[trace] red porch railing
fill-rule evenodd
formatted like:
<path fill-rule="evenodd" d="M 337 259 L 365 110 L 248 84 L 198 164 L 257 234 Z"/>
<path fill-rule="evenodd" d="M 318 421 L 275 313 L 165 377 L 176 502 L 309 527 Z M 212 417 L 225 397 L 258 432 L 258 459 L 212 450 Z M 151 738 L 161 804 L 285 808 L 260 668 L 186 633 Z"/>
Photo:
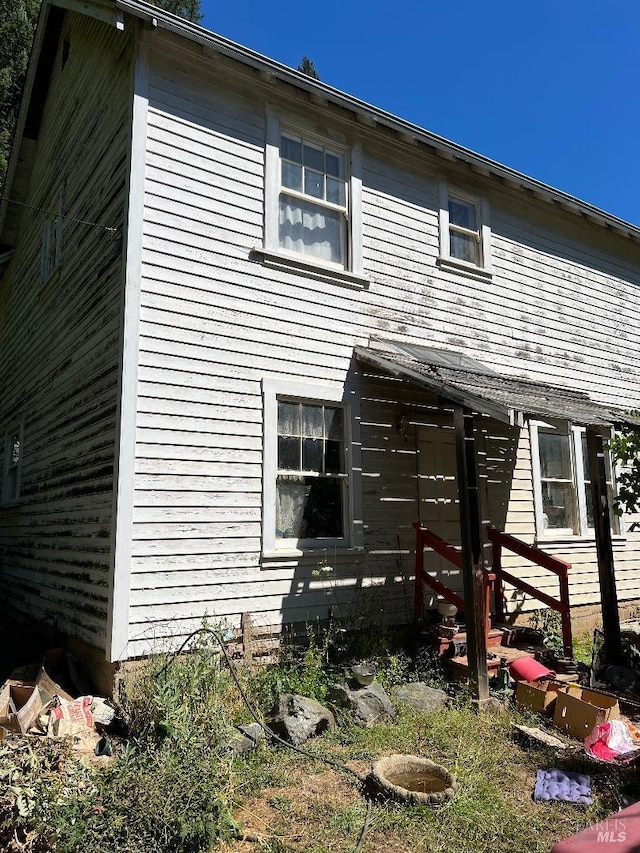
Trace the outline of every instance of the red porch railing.
<path fill-rule="evenodd" d="M 573 650 L 569 595 L 568 573 L 571 568 L 571 564 L 548 554 L 535 546 L 526 544 L 520 540 L 493 527 L 487 527 L 487 533 L 492 546 L 493 557 L 492 570 L 496 578 L 495 591 L 495 600 L 496 618 L 502 622 L 504 618 L 504 581 L 559 612 L 561 617 L 564 652 L 567 656 L 573 657 Z M 508 572 L 502 568 L 502 549 L 506 549 L 556 574 L 559 581 L 559 600 L 547 594 Z"/>
<path fill-rule="evenodd" d="M 561 616 L 564 653 L 569 656 L 573 656 L 572 636 L 570 614 L 568 574 L 570 564 L 495 528 L 487 527 L 487 534 L 492 545 L 493 561 L 491 572 L 485 571 L 484 593 L 485 621 L 488 633 L 491 626 L 490 609 L 491 592 L 495 583 L 495 601 L 496 619 L 501 623 L 504 619 L 504 581 L 559 612 Z M 460 551 L 425 527 L 415 522 L 416 543 L 414 620 L 418 621 L 422 615 L 425 585 L 463 612 L 465 608 L 464 600 L 425 570 L 424 548 L 428 547 L 458 568 L 462 570 L 462 555 Z M 502 564 L 502 552 L 504 548 L 556 574 L 559 580 L 559 600 L 549 595 L 503 569 Z"/>
<path fill-rule="evenodd" d="M 426 585 L 447 601 L 455 605 L 459 611 L 464 612 L 465 604 L 463 599 L 437 579 L 426 572 L 424 565 L 424 548 L 428 547 L 462 571 L 462 553 L 452 545 L 418 523 L 413 523 L 416 530 L 416 555 L 415 578 L 414 621 L 421 619 L 424 599 L 424 586 Z M 484 610 L 487 635 L 491 627 L 490 620 L 490 601 L 492 586 L 495 579 L 493 573 L 485 572 L 484 581 Z"/>

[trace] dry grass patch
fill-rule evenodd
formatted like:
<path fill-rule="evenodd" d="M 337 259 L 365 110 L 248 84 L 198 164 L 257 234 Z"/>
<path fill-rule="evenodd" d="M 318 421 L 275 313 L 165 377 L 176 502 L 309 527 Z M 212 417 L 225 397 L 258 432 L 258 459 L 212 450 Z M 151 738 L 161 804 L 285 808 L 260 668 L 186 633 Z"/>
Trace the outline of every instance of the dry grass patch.
<path fill-rule="evenodd" d="M 309 744 L 312 750 L 336 760 L 344 760 L 364 776 L 378 757 L 396 752 L 412 752 L 438 761 L 457 775 L 459 786 L 455 799 L 438 807 L 408 806 L 378 803 L 373 806 L 363 853 L 413 851 L 445 853 L 458 849 L 467 853 L 547 853 L 554 842 L 610 814 L 617 806 L 625 776 L 603 765 L 594 765 L 580 754 L 560 759 L 549 751 L 536 748 L 525 749 L 512 739 L 511 729 L 514 713 L 499 717 L 478 714 L 465 706 L 430 715 L 402 711 L 395 723 L 368 728 L 342 727 Z M 247 831 L 263 840 L 257 849 L 283 853 L 321 853 L 353 850 L 365 816 L 366 802 L 350 778 L 292 753 L 265 749 L 259 764 L 245 770 L 260 787 L 246 797 L 234 817 Z M 594 804 L 587 808 L 564 804 L 535 804 L 532 799 L 537 769 L 556 766 L 588 772 L 593 776 Z M 236 853 L 257 847 L 243 842 L 230 842 L 222 849 Z"/>

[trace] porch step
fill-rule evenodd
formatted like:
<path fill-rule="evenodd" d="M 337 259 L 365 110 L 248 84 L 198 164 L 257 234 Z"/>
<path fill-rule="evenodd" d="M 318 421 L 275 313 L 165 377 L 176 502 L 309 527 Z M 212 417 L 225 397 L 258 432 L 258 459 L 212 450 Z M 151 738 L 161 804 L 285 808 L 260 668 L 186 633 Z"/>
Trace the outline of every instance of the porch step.
<path fill-rule="evenodd" d="M 460 656 L 446 660 L 450 670 L 451 676 L 454 681 L 460 681 L 468 678 L 469 668 L 468 660 L 466 656 Z M 495 676 L 500 668 L 501 663 L 499 658 L 487 658 L 487 665 L 489 679 Z"/>
<path fill-rule="evenodd" d="M 443 655 L 449 650 L 452 643 L 456 646 L 466 645 L 467 639 L 467 635 L 466 631 L 459 631 L 452 637 L 438 637 L 438 654 Z M 490 648 L 501 646 L 503 633 L 502 629 L 491 629 L 487 635 L 487 647 Z"/>

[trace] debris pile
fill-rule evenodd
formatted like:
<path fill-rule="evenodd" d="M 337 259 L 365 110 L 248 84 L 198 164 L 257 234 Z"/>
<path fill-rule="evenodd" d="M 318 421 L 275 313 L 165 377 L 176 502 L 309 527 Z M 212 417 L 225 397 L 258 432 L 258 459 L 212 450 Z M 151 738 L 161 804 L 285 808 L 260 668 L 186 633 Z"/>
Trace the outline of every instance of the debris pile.
<path fill-rule="evenodd" d="M 106 698 L 87 694 L 74 696 L 49 673 L 62 673 L 61 679 L 66 684 L 80 683 L 83 688 L 87 686 L 76 675 L 75 667 L 60 648 L 46 653 L 42 664 L 38 667 L 22 667 L 13 671 L 0 689 L 0 741 L 9 735 L 30 735 L 54 738 L 71 738 L 73 748 L 81 752 L 92 752 L 98 756 L 111 755 L 111 746 L 103 732 L 114 723 L 116 711 Z"/>

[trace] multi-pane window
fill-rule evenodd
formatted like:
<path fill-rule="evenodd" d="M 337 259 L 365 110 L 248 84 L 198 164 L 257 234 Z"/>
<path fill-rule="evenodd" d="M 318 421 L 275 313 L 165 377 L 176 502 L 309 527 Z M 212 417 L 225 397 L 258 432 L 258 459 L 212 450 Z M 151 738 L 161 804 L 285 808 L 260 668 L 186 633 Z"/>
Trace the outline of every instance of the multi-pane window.
<path fill-rule="evenodd" d="M 344 267 L 348 265 L 347 228 L 348 222 L 348 192 L 345 154 L 302 137 L 282 133 L 280 137 L 280 180 L 278 242 L 280 248 Z"/>
<path fill-rule="evenodd" d="M 345 459 L 345 429 L 343 408 L 335 405 L 278 400 L 277 415 L 276 538 L 293 540 L 344 539 L 345 533 L 346 492 L 347 478 Z"/>
<path fill-rule="evenodd" d="M 541 535 L 588 535 L 593 532 L 594 522 L 593 508 L 588 469 L 586 434 L 583 428 L 570 426 L 566 421 L 534 425 L 532 434 L 537 451 L 537 464 L 534 468 L 536 479 L 538 528 Z M 605 458 L 610 505 L 615 497 L 613 471 L 609 454 Z M 618 519 L 611 515 L 613 532 L 618 532 Z"/>
<path fill-rule="evenodd" d="M 448 201 L 449 223 L 449 257 L 473 264 L 477 266 L 482 266 L 481 236 L 479 209 L 477 203 L 450 194 Z"/>
<path fill-rule="evenodd" d="M 5 453 L 3 477 L 2 499 L 2 503 L 9 504 L 16 502 L 19 497 L 20 474 L 21 452 L 21 437 L 20 430 L 18 428 L 5 437 Z"/>
<path fill-rule="evenodd" d="M 580 429 L 580 450 L 582 457 L 582 481 L 579 488 L 584 496 L 584 518 L 588 529 L 594 529 L 594 519 L 593 506 L 589 476 L 586 432 Z M 620 519 L 612 513 L 612 508 L 616 496 L 615 487 L 615 482 L 611 454 L 606 451 L 604 457 L 606 481 L 612 528 L 612 532 L 619 533 Z"/>
<path fill-rule="evenodd" d="M 440 254 L 436 264 L 459 274 L 467 273 L 475 276 L 488 277 L 492 275 L 492 261 L 490 215 L 489 205 L 487 199 L 469 194 L 465 191 L 452 188 L 444 181 L 440 181 L 438 190 L 439 194 L 439 226 Z"/>
<path fill-rule="evenodd" d="M 542 524 L 544 531 L 556 531 L 573 533 L 576 521 L 577 496 L 572 457 L 571 436 L 567 433 L 563 434 L 551 428 L 540 427 L 538 431 L 538 441 L 540 464 L 540 485 L 542 500 Z"/>

